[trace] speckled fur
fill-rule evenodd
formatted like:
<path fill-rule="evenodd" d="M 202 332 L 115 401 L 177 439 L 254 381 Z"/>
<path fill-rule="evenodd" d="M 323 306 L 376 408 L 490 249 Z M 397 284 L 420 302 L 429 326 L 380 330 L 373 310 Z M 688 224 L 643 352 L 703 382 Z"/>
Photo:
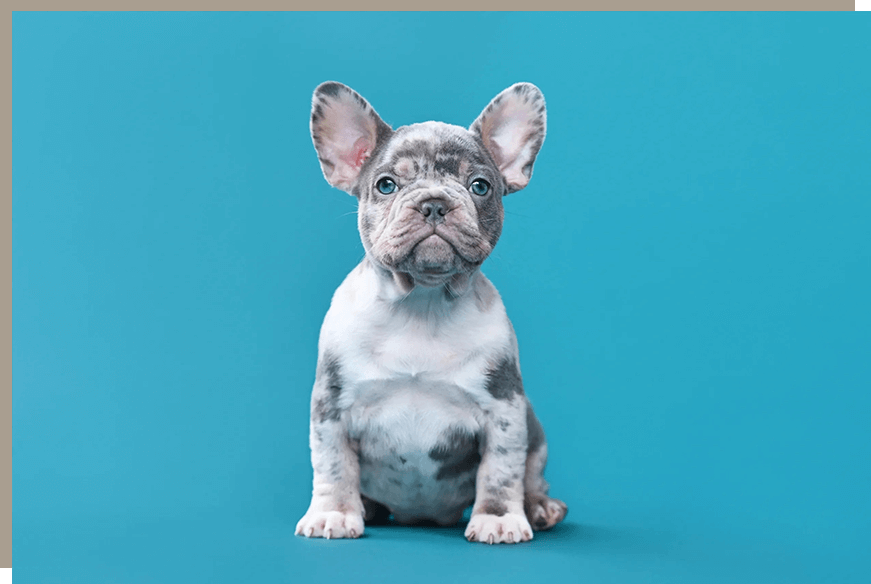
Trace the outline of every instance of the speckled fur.
<path fill-rule="evenodd" d="M 544 433 L 532 410 L 521 379 L 517 341 L 499 294 L 479 269 L 499 239 L 503 218 L 502 196 L 526 186 L 545 134 L 545 103 L 539 90 L 530 84 L 516 84 L 499 94 L 468 129 L 432 121 L 391 130 L 364 99 L 344 85 L 329 81 L 315 90 L 311 122 L 313 140 L 325 176 L 331 184 L 359 198 L 359 230 L 367 255 L 337 289 L 321 330 L 318 365 L 312 397 L 310 436 L 314 477 L 311 506 L 296 528 L 298 534 L 313 537 L 359 537 L 364 532 L 364 519 L 383 521 L 389 512 L 400 523 L 431 521 L 448 526 L 459 521 L 466 506 L 474 505 L 465 536 L 471 541 L 514 543 L 531 539 L 533 529 L 548 529 L 565 517 L 566 505 L 550 496 L 543 476 L 547 449 Z M 472 192 L 470 184 L 478 178 L 491 187 L 483 196 Z M 375 187 L 386 176 L 398 187 L 385 195 Z"/>

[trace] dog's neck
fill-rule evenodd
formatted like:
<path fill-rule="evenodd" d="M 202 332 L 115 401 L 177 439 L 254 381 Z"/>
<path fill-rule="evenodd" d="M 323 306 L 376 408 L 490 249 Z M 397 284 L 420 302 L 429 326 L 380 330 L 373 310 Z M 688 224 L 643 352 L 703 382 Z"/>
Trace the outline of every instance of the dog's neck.
<path fill-rule="evenodd" d="M 379 264 L 368 256 L 362 261 L 361 268 L 367 272 L 371 272 L 377 288 L 377 296 L 383 301 L 397 306 L 418 307 L 426 307 L 430 310 L 435 309 L 450 311 L 452 307 L 457 306 L 463 299 L 471 294 L 481 271 L 477 268 L 472 272 L 456 274 L 443 284 L 435 286 L 425 286 L 415 283 L 414 279 L 409 273 L 393 271 Z"/>

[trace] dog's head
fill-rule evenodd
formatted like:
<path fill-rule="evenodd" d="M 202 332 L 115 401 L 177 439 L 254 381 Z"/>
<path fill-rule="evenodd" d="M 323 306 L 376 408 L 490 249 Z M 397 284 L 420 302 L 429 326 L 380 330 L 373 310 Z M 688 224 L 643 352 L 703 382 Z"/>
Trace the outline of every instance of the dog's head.
<path fill-rule="evenodd" d="M 525 188 L 531 176 L 533 163 L 545 137 L 546 115 L 543 95 L 532 83 L 517 83 L 497 95 L 468 129 L 439 122 L 427 122 L 391 129 L 359 94 L 339 82 L 325 82 L 314 91 L 311 121 L 312 138 L 326 179 L 332 185 L 359 198 L 358 223 L 362 241 L 370 260 L 417 285 L 436 286 L 473 271 L 489 256 L 501 233 L 503 218 L 502 196 Z"/>

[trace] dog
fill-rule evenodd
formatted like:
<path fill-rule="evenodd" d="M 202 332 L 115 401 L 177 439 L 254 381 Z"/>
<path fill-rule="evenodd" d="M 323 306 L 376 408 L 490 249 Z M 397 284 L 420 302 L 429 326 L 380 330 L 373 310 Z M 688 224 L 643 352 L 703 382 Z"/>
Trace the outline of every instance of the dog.
<path fill-rule="evenodd" d="M 469 128 L 432 121 L 391 129 L 360 94 L 338 82 L 325 82 L 314 90 L 310 127 L 313 142 L 326 181 L 358 199 L 358 226 L 366 256 L 336 290 L 319 336 L 317 368 L 311 402 L 310 443 L 314 477 L 311 504 L 294 532 L 305 537 L 359 538 L 366 523 L 383 522 L 391 516 L 396 523 L 454 525 L 473 504 L 465 536 L 470 542 L 515 543 L 532 540 L 534 530 L 548 530 L 566 517 L 567 505 L 549 496 L 543 473 L 547 456 L 546 437 L 525 393 L 520 372 L 517 340 L 498 291 L 479 269 L 500 237 L 503 221 L 503 196 L 526 187 L 547 129 L 544 95 L 531 83 L 516 83 L 496 96 Z"/>

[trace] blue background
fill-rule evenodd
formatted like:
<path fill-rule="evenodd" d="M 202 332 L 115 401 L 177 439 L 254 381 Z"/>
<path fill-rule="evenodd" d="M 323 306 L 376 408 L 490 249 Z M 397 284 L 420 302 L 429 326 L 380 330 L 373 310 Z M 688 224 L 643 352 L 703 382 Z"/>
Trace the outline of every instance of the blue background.
<path fill-rule="evenodd" d="M 550 576 L 576 582 L 867 582 L 871 544 L 871 400 L 869 394 L 871 151 L 871 21 L 868 14 L 590 14 L 15 13 L 13 20 L 13 313 L 14 564 L 16 583 L 387 581 L 537 581 Z M 551 491 L 571 506 L 566 523 L 521 547 L 470 545 L 457 529 L 370 528 L 360 541 L 309 541 L 292 535 L 311 493 L 307 424 L 319 326 L 335 288 L 361 257 L 353 198 L 328 186 L 321 175 L 308 131 L 311 91 L 330 78 L 354 86 L 393 127 L 431 118 L 467 126 L 498 91 L 521 79 L 538 84 L 548 101 L 549 132 L 528 189 L 507 198 L 504 235 L 484 270 L 500 290 L 518 334 L 526 386 L 549 435 Z"/>

